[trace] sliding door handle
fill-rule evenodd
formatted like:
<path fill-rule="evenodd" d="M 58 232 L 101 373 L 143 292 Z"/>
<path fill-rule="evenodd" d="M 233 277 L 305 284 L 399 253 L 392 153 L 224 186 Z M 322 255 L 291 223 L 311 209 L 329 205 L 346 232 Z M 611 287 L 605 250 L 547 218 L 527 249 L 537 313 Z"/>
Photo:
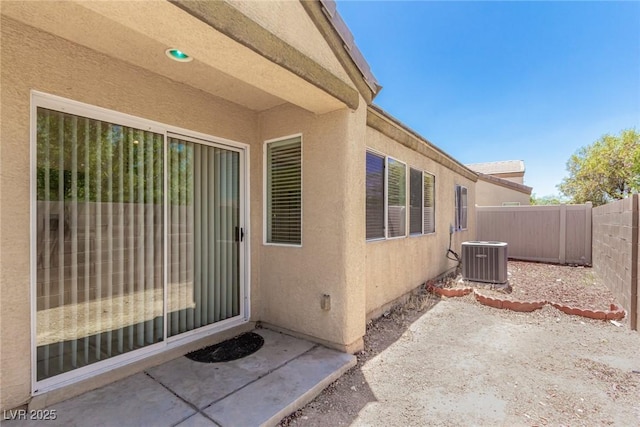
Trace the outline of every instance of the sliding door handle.
<path fill-rule="evenodd" d="M 244 229 L 241 227 L 235 227 L 235 241 L 240 242 L 242 242 L 244 239 Z"/>

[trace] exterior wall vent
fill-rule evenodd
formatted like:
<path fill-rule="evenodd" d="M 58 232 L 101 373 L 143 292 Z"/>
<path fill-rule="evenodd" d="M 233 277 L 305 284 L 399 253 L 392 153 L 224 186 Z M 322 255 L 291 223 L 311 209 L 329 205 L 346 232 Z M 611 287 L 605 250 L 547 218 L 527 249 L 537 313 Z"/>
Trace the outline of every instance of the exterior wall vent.
<path fill-rule="evenodd" d="M 476 241 L 462 242 L 462 273 L 464 279 L 472 281 L 493 283 L 500 284 L 506 283 L 508 279 L 507 270 L 507 243 L 500 242 Z"/>

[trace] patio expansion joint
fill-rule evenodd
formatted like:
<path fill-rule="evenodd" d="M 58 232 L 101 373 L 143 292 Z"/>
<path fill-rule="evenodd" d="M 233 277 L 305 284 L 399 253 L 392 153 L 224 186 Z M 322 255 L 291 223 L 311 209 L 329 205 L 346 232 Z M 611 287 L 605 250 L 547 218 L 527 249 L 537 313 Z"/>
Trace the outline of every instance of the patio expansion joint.
<path fill-rule="evenodd" d="M 208 405 L 202 408 L 203 411 L 209 408 L 219 402 L 239 391 L 244 389 L 270 374 L 289 364 L 290 362 L 294 361 L 307 354 L 319 347 L 319 345 L 315 344 L 310 348 L 297 356 L 282 363 L 271 369 L 235 390 L 219 398 L 212 402 Z"/>
<path fill-rule="evenodd" d="M 161 381 L 146 371 L 143 372 L 150 378 L 159 384 L 198 413 L 219 427 L 223 427 L 223 425 L 207 414 L 204 411 L 212 406 L 237 392 L 244 389 L 272 373 L 318 348 L 319 344 L 314 344 L 311 348 L 261 374 L 253 380 L 215 400 L 202 408 L 198 408 L 198 407 L 182 397 Z M 196 414 L 193 414 L 174 425 L 174 427 L 195 415 Z"/>
<path fill-rule="evenodd" d="M 145 374 L 154 381 L 161 385 L 164 388 L 183 402 L 196 411 L 195 413 L 190 415 L 184 419 L 181 420 L 171 427 L 174 427 L 180 424 L 186 420 L 192 417 L 198 413 L 213 423 L 215 426 L 222 427 L 221 425 L 205 413 L 200 409 L 198 407 L 182 397 L 166 385 L 146 371 L 144 371 L 144 375 Z"/>

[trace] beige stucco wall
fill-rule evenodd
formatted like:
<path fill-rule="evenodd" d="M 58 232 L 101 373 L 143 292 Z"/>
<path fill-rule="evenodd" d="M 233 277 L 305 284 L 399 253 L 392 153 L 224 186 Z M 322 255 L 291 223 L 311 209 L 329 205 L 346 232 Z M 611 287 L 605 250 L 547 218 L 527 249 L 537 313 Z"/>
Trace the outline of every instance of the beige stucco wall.
<path fill-rule="evenodd" d="M 260 151 L 257 113 L 149 72 L 2 17 L 1 107 L 0 182 L 0 252 L 2 260 L 0 267 L 0 332 L 2 339 L 0 350 L 0 381 L 2 410 L 27 402 L 30 392 L 30 267 L 29 254 L 30 162 L 30 90 L 33 89 L 215 136 L 255 145 L 254 151 Z M 254 311 L 259 307 L 259 291 L 257 287 L 252 290 Z M 256 253 L 259 249 L 258 242 L 252 242 Z M 253 185 L 252 191 L 261 191 Z"/>
<path fill-rule="evenodd" d="M 302 134 L 303 170 L 303 188 L 302 247 L 267 245 L 262 247 L 260 258 L 261 318 L 264 322 L 324 341 L 329 345 L 349 351 L 359 350 L 365 330 L 364 293 L 364 198 L 362 194 L 364 187 L 364 140 L 366 109 L 362 107 L 354 112 L 346 109 L 322 115 L 314 115 L 289 105 L 275 108 L 260 115 L 261 139 L 265 141 L 298 133 Z M 321 310 L 321 298 L 323 294 L 331 295 L 331 311 Z M 253 204 L 254 212 L 262 214 L 263 204 L 257 199 Z M 252 162 L 262 164 L 262 152 L 253 152 Z M 254 233 L 259 233 L 262 241 L 262 228 L 254 228 Z M 262 173 L 259 182 L 262 187 Z"/>
<path fill-rule="evenodd" d="M 276 0 L 266 1 L 227 1 L 229 4 L 273 34 L 280 38 L 317 62 L 343 81 L 353 87 L 353 83 L 327 43 L 299 1 L 295 0 L 280 1 Z"/>
<path fill-rule="evenodd" d="M 304 335 L 344 350 L 355 351 L 361 348 L 367 314 L 407 292 L 426 280 L 456 266 L 445 258 L 449 237 L 449 225 L 454 222 L 454 184 L 462 184 L 469 188 L 468 211 L 469 230 L 454 234 L 453 249 L 459 252 L 461 241 L 474 239 L 475 211 L 474 183 L 374 130 L 366 127 L 367 113 L 362 97 L 356 111 L 345 108 L 324 114 L 312 114 L 289 103 L 258 113 L 171 79 L 3 17 L 1 28 L 1 42 L 0 207 L 0 336 L 0 408 L 7 409 L 26 403 L 30 397 L 30 329 L 30 90 L 36 90 L 214 136 L 249 144 L 251 225 L 248 231 L 251 244 L 251 319 Z M 367 146 L 434 174 L 436 178 L 436 234 L 367 243 L 365 237 L 365 151 Z M 263 141 L 299 133 L 303 139 L 303 240 L 301 248 L 264 245 L 262 233 L 263 215 Z M 77 394 L 159 361 L 155 358 L 73 386 L 66 393 Z M 327 48 L 317 39 L 301 42 L 299 49 L 315 48 L 326 66 L 335 68 L 335 58 L 327 56 Z M 253 5 L 257 16 L 265 12 L 265 25 L 272 27 L 279 18 Z M 311 23 L 303 22 L 293 32 L 280 34 L 284 38 L 295 37 Z M 331 296 L 331 310 L 323 311 L 320 304 L 323 293 Z M 291 21 L 307 14 L 300 10 L 285 17 Z M 347 75 L 336 69 L 336 74 L 343 79 Z"/>
<path fill-rule="evenodd" d="M 479 179 L 476 184 L 476 204 L 480 206 L 501 206 L 505 202 L 518 202 L 522 205 L 530 205 L 530 195 L 522 192 Z"/>
<path fill-rule="evenodd" d="M 30 394 L 30 334 L 29 210 L 30 206 L 30 90 L 36 90 L 214 136 L 249 144 L 251 225 L 248 231 L 251 244 L 251 321 L 262 320 L 277 327 L 296 332 L 348 351 L 359 350 L 365 329 L 364 288 L 364 202 L 364 143 L 366 108 L 362 99 L 358 112 L 345 109 L 322 115 L 316 115 L 287 104 L 260 114 L 146 70 L 3 17 L 2 22 L 2 69 L 0 171 L 0 234 L 0 294 L 3 303 L 0 308 L 0 365 L 1 409 L 9 409 L 28 402 Z M 262 246 L 263 164 L 263 141 L 296 133 L 303 134 L 303 248 Z M 56 392 L 54 397 L 42 400 L 49 403 L 82 392 L 164 359 L 156 357 Z M 320 298 L 323 293 L 331 295 L 331 311 L 321 311 Z"/>
<path fill-rule="evenodd" d="M 366 143 L 368 148 L 406 163 L 409 167 L 426 171 L 435 175 L 436 223 L 436 232 L 432 234 L 366 242 L 366 310 L 369 315 L 381 307 L 415 288 L 427 280 L 435 277 L 455 267 L 456 263 L 445 258 L 449 242 L 449 227 L 455 223 L 455 184 L 468 187 L 468 230 L 453 233 L 452 249 L 460 254 L 461 242 L 475 239 L 475 183 L 469 179 L 462 176 L 371 128 L 367 128 L 367 136 Z M 364 189 L 361 197 L 364 198 Z"/>

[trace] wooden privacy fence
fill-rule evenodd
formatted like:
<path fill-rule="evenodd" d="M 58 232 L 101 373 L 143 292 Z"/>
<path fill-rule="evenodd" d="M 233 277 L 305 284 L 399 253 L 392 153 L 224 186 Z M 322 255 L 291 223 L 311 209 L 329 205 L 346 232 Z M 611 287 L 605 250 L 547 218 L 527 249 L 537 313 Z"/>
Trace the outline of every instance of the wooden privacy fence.
<path fill-rule="evenodd" d="M 588 203 L 579 205 L 525 206 L 491 207 L 476 207 L 477 223 L 477 239 L 483 241 L 499 241 L 508 243 L 508 256 L 515 259 L 566 264 L 592 265 L 592 203 Z"/>

